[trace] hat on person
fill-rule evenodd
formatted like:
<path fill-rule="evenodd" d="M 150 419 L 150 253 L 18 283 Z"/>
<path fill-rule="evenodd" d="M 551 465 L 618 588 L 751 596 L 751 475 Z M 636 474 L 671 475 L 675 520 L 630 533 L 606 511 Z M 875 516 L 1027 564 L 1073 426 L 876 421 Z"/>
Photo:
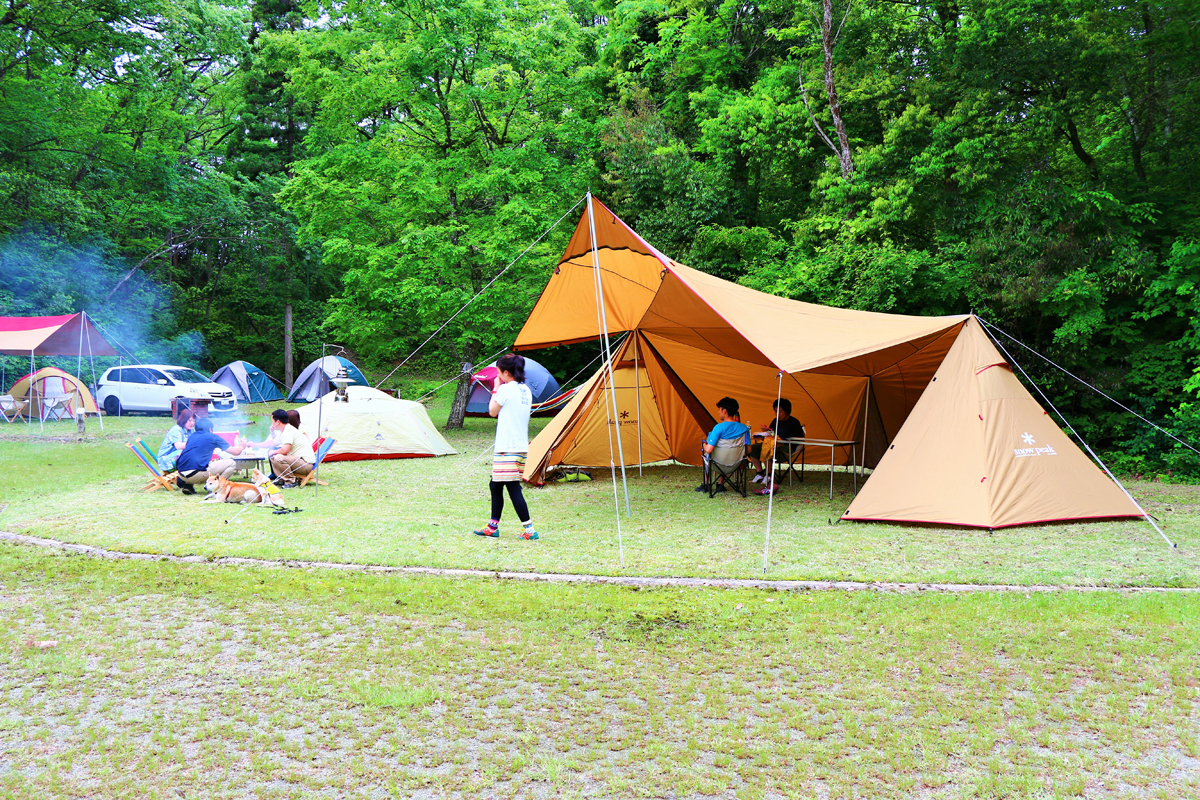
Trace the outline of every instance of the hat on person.
<path fill-rule="evenodd" d="M 208 417 L 201 417 L 196 420 L 195 429 L 199 432 L 210 432 L 213 428 L 213 423 Z"/>

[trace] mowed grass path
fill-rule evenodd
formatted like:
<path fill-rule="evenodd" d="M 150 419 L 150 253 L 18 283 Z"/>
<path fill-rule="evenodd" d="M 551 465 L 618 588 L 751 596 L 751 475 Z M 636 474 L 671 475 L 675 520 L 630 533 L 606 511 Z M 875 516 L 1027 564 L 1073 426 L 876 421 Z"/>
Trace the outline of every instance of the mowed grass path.
<path fill-rule="evenodd" d="M 878 593 L 794 593 L 566 586 L 504 581 L 104 561 L 3 544 L 0 554 L 0 797 L 422 797 L 923 798 L 1192 797 L 1200 795 L 1200 696 L 1196 666 L 1200 597 L 1162 594 L 906 595 Z"/>
<path fill-rule="evenodd" d="M 507 509 L 500 540 L 482 540 L 469 533 L 487 518 L 488 451 L 494 432 L 494 420 L 468 420 L 466 430 L 446 433 L 461 455 L 443 458 L 335 463 L 324 468 L 329 487 L 286 492 L 287 504 L 303 508 L 303 514 L 278 515 L 250 508 L 234 523 L 237 506 L 207 505 L 175 493 L 139 491 L 146 474 L 122 444 L 140 437 L 156 448 L 169 421 L 163 417 L 107 418 L 103 434 L 91 419 L 88 441 L 75 443 L 73 422 L 48 425 L 44 438 L 20 425 L 0 426 L 0 529 L 129 551 L 551 572 L 761 578 L 767 498 L 720 495 L 712 500 L 691 492 L 701 476 L 698 469 L 671 465 L 627 472 L 633 517 L 620 519 L 625 565 L 621 566 L 612 486 L 607 470 L 597 470 L 595 482 L 525 489 L 542 541 L 519 541 L 511 506 Z M 1131 488 L 1180 546 L 1170 550 L 1147 523 L 1136 521 L 1034 526 L 995 531 L 827 522 L 838 517 L 852 498 L 849 474 L 837 474 L 835 501 L 828 501 L 825 473 L 810 473 L 809 480 L 775 496 L 768 578 L 1035 584 L 1200 586 L 1200 488 L 1136 483 Z M 443 401 L 430 410 L 435 421 L 446 419 Z M 266 426 L 260 422 L 250 435 L 263 435 Z"/>

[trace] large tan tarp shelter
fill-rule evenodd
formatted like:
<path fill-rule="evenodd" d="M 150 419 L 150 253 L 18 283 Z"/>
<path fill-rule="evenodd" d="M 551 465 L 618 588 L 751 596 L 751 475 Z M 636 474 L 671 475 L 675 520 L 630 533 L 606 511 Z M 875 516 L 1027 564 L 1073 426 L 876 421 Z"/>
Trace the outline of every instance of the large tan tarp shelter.
<path fill-rule="evenodd" d="M 856 449 L 807 448 L 808 464 L 861 464 L 875 471 L 844 517 L 848 519 L 928 522 L 991 528 L 1051 520 L 1142 516 L 1136 505 L 1061 432 L 1018 381 L 973 316 L 919 317 L 831 308 L 768 295 L 689 268 L 662 255 L 596 200 L 593 220 L 585 212 L 515 345 L 525 350 L 598 338 L 599 326 L 595 271 L 599 267 L 608 331 L 630 333 L 612 359 L 618 419 L 612 417 L 608 371 L 603 367 L 532 443 L 524 479 L 539 484 L 555 465 L 604 466 L 618 460 L 614 430 L 620 434 L 625 466 L 669 460 L 700 464 L 700 439 L 715 423 L 715 402 L 728 394 L 740 402 L 743 421 L 754 429 L 773 418 L 772 400 L 787 397 L 811 438 L 855 441 Z M 595 251 L 589 221 L 595 222 Z"/>

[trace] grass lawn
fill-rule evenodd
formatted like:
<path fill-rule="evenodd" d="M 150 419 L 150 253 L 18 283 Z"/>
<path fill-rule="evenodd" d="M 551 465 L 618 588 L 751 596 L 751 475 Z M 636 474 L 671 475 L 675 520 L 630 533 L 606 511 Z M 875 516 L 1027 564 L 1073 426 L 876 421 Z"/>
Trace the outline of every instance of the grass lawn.
<path fill-rule="evenodd" d="M 1038 798 L 1061 797 L 1194 797 L 1200 795 L 1200 697 L 1196 664 L 1200 598 L 1184 595 L 1066 593 L 1019 595 L 800 593 L 567 586 L 488 580 L 104 561 L 9 545 L 0 547 L 0 694 L 0 797 L 817 797 Z"/>
<path fill-rule="evenodd" d="M 492 420 L 468 420 L 466 429 L 446 434 L 462 455 L 433 459 L 333 463 L 324 468 L 329 487 L 285 492 L 288 505 L 304 508 L 303 513 L 279 516 L 251 508 L 229 525 L 237 509 L 167 492 L 142 493 L 145 471 L 122 444 L 140 437 L 156 448 L 169 422 L 165 417 L 106 419 L 103 433 L 93 418 L 85 442 L 74 442 L 74 423 L 50 423 L 44 435 L 20 425 L 0 426 L 0 529 L 123 550 L 446 567 L 641 575 L 761 577 L 767 499 L 724 494 L 711 500 L 690 491 L 699 481 L 699 469 L 668 465 L 627 472 L 633 516 L 620 520 L 625 564 L 621 567 L 612 486 L 606 471 L 596 471 L 597 481 L 525 490 L 543 540 L 528 543 L 515 537 L 517 525 L 509 506 L 499 540 L 482 540 L 469 533 L 487 517 L 488 451 L 495 427 Z M 852 499 L 849 474 L 837 474 L 835 501 L 828 501 L 825 473 L 811 473 L 807 482 L 788 487 L 775 498 L 768 578 L 788 579 L 1094 585 L 1200 586 L 1200 487 L 1137 483 L 1130 487 L 1180 547 L 1170 550 L 1147 523 L 1134 521 L 1034 526 L 995 531 L 851 523 L 832 524 Z M 446 419 L 446 403 L 441 399 L 430 408 L 434 420 Z M 261 421 L 251 436 L 266 432 Z"/>

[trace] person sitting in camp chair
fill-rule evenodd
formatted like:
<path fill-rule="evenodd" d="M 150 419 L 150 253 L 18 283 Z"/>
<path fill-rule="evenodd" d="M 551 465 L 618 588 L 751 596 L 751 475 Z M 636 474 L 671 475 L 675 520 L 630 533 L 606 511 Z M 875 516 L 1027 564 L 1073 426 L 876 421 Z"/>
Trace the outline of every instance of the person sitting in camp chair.
<path fill-rule="evenodd" d="M 718 421 L 703 443 L 702 448 L 705 467 L 705 481 L 693 491 L 713 494 L 726 491 L 724 474 L 718 477 L 716 486 L 709 486 L 709 457 L 718 445 L 733 444 L 748 445 L 750 440 L 750 429 L 740 421 L 740 407 L 738 401 L 730 397 L 724 397 L 716 403 Z"/>
<path fill-rule="evenodd" d="M 157 463 L 159 470 L 164 473 L 174 470 L 178 457 L 186 445 L 187 440 L 195 428 L 195 418 L 193 412 L 188 409 L 180 410 L 176 424 L 169 429 L 156 455 Z"/>
<path fill-rule="evenodd" d="M 238 468 L 236 462 L 228 458 L 212 461 L 212 457 L 217 450 L 234 455 L 240 454 L 245 449 L 243 445 L 229 446 L 225 440 L 212 432 L 212 421 L 206 417 L 199 417 L 195 423 L 195 432 L 189 436 L 185 446 L 177 458 L 175 465 L 178 473 L 176 481 L 183 494 L 195 494 L 194 485 L 204 483 L 211 474 L 227 478 Z"/>
<path fill-rule="evenodd" d="M 771 403 L 776 413 L 776 418 L 766 425 L 761 426 L 762 432 L 770 434 L 780 439 L 805 438 L 805 428 L 799 420 L 791 415 L 792 405 L 789 399 L 781 398 Z M 757 483 L 766 482 L 769 487 L 774 485 L 774 480 L 766 476 L 762 460 L 763 442 L 752 444 L 749 454 L 749 461 L 756 471 L 753 482 Z M 785 464 L 790 462 L 794 454 L 798 454 L 801 445 L 793 446 L 776 442 L 773 461 L 783 459 Z"/>
<path fill-rule="evenodd" d="M 311 472 L 316 459 L 311 442 L 307 436 L 300 432 L 289 417 L 294 414 L 294 421 L 299 424 L 298 412 L 279 409 L 272 413 L 271 430 L 280 432 L 279 448 L 269 459 L 276 481 L 286 488 L 297 483 L 298 478 Z"/>

